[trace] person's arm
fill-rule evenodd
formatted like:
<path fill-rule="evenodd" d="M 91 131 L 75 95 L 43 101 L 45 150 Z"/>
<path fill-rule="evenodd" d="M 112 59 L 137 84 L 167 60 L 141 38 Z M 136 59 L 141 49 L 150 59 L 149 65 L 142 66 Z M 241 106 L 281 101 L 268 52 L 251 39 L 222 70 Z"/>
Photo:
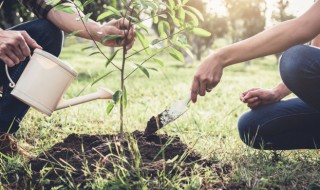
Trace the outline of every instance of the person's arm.
<path fill-rule="evenodd" d="M 79 19 L 79 13 L 83 17 L 83 13 L 76 10 L 74 4 L 70 3 L 63 3 L 63 5 L 69 6 L 73 9 L 75 13 L 71 14 L 60 10 L 56 10 L 53 8 L 49 11 L 46 18 L 66 33 L 70 33 L 74 31 L 80 31 L 77 36 L 88 39 L 91 39 L 91 35 L 94 40 L 100 42 L 102 38 L 108 35 L 120 35 L 122 40 L 118 43 L 116 39 L 107 41 L 103 45 L 114 47 L 124 46 L 122 45 L 126 42 L 126 47 L 128 50 L 133 46 L 134 40 L 134 28 L 129 26 L 129 21 L 125 19 L 114 20 L 109 22 L 105 24 L 101 24 L 90 19 L 85 22 L 85 28 L 83 24 Z M 128 32 L 129 27 L 132 29 Z"/>
<path fill-rule="evenodd" d="M 222 75 L 223 68 L 227 66 L 256 58 L 284 51 L 294 45 L 308 42 L 320 33 L 320 18 L 319 14 L 320 10 L 320 1 L 318 1 L 304 14 L 300 17 L 282 23 L 270 29 L 260 33 L 248 39 L 220 49 L 205 59 L 196 71 L 192 85 L 192 90 L 191 94 L 193 102 L 196 102 L 198 94 L 203 96 L 218 84 Z"/>
<path fill-rule="evenodd" d="M 311 45 L 316 47 L 320 47 L 320 35 L 319 35 L 311 41 Z"/>
<path fill-rule="evenodd" d="M 282 82 L 274 88 L 269 90 L 267 89 L 254 88 L 242 93 L 240 96 L 240 100 L 245 103 L 246 103 L 249 108 L 254 109 L 262 105 L 270 104 L 278 102 L 291 93 L 291 91 L 287 88 L 283 82 Z"/>

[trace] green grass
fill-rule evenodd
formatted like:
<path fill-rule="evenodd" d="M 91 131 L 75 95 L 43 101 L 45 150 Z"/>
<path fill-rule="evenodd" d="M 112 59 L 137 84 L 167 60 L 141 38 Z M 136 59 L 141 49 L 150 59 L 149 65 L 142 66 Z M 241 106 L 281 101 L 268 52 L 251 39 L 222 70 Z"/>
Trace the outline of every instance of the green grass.
<path fill-rule="evenodd" d="M 270 151 L 259 151 L 249 148 L 242 143 L 238 136 L 237 127 L 237 120 L 242 113 L 249 109 L 239 101 L 239 94 L 252 87 L 273 88 L 280 80 L 274 55 L 252 61 L 250 67 L 241 64 L 225 69 L 222 81 L 213 91 L 205 97 L 201 97 L 197 104 L 191 104 L 187 113 L 171 124 L 165 127 L 160 133 L 167 133 L 171 135 L 177 135 L 187 144 L 192 146 L 206 158 L 219 160 L 223 163 L 230 163 L 233 167 L 233 173 L 224 177 L 224 184 L 230 183 L 246 189 L 320 189 L 319 166 L 319 153 L 315 151 L 290 151 L 274 153 Z M 22 123 L 22 127 L 18 133 L 18 139 L 21 145 L 29 149 L 34 154 L 39 154 L 72 133 L 100 134 L 115 133 L 119 132 L 119 113 L 117 108 L 110 114 L 106 115 L 106 107 L 110 101 L 100 100 L 55 112 L 50 118 L 31 109 Z M 164 68 L 150 61 L 147 66 L 157 68 L 159 72 L 150 71 L 151 76 L 148 80 L 143 73 L 138 70 L 126 83 L 128 95 L 128 106 L 125 111 L 125 131 L 144 130 L 150 117 L 160 112 L 177 100 L 182 98 L 188 94 L 196 66 L 186 68 L 165 54 L 158 57 L 165 63 Z M 101 74 L 112 70 L 112 67 L 104 68 L 105 61 L 100 55 L 88 56 L 94 50 L 80 51 L 84 47 L 91 45 L 87 42 L 79 43 L 73 39 L 68 39 L 60 58 L 70 63 L 81 74 L 72 84 L 65 97 L 68 98 L 76 96 L 80 91 Z M 95 91 L 99 87 L 109 88 L 114 91 L 119 90 L 119 72 L 114 73 L 93 86 L 86 89 L 83 94 Z M 27 164 L 17 156 L 12 160 L 2 160 L 0 164 L 1 180 L 4 184 L 8 173 L 14 171 L 15 166 L 22 166 Z M 201 176 L 195 176 L 189 179 L 189 189 L 198 189 Z M 128 66 L 140 62 L 147 56 L 139 55 L 128 62 Z M 96 183 L 91 187 L 99 187 L 106 183 L 102 178 L 97 178 Z M 217 181 L 222 179 L 209 173 L 207 177 Z M 174 189 L 180 179 L 172 180 L 173 185 L 166 186 Z M 113 175 L 115 184 L 119 179 Z M 115 62 L 119 64 L 121 60 L 117 58 Z M 26 147 L 26 142 L 32 147 Z"/>

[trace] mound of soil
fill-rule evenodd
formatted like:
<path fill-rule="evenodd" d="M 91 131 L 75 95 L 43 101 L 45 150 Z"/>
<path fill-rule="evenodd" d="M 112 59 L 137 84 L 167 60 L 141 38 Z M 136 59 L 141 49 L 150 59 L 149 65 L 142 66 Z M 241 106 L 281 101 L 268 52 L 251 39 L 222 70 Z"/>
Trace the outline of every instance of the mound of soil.
<path fill-rule="evenodd" d="M 55 145 L 49 150 L 30 160 L 32 175 L 24 175 L 19 178 L 24 180 L 19 184 L 25 188 L 30 186 L 48 189 L 59 186 L 70 187 L 70 183 L 78 185 L 83 188 L 97 175 L 102 176 L 108 172 L 115 173 L 121 170 L 129 172 L 127 176 L 131 180 L 136 180 L 137 172 L 141 176 L 147 176 L 151 179 L 157 177 L 161 171 L 170 176 L 178 175 L 183 176 L 191 176 L 196 164 L 202 166 L 199 168 L 209 167 L 221 177 L 231 172 L 232 168 L 228 164 L 221 166 L 221 164 L 211 162 L 201 158 L 201 155 L 188 148 L 188 146 L 182 143 L 178 137 L 172 137 L 165 135 L 154 135 L 144 136 L 142 132 L 136 131 L 131 134 L 126 134 L 124 138 L 120 138 L 119 135 L 87 135 L 71 134 L 62 142 Z M 203 184 L 204 186 L 217 187 L 221 188 L 221 184 Z"/>

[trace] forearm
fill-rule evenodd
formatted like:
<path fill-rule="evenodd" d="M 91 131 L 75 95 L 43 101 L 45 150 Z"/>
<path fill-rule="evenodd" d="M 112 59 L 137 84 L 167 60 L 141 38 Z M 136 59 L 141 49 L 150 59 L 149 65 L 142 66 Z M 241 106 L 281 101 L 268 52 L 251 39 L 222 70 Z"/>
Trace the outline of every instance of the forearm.
<path fill-rule="evenodd" d="M 291 92 L 282 81 L 280 84 L 279 84 L 273 89 L 272 90 L 274 93 L 277 99 L 277 101 L 279 101 L 290 94 L 291 94 Z"/>
<path fill-rule="evenodd" d="M 223 48 L 217 51 L 213 56 L 218 56 L 219 61 L 220 60 L 223 67 L 237 63 L 249 60 L 263 56 L 269 55 L 277 53 L 284 51 L 290 47 L 298 44 L 302 44 L 308 42 L 320 33 L 320 19 L 319 15 L 320 7 L 320 2 L 317 2 L 309 11 L 302 16 L 298 18 L 284 22 L 270 29 L 260 33 L 250 38 L 234 44 Z"/>
<path fill-rule="evenodd" d="M 77 35 L 77 36 L 88 39 L 91 39 L 91 35 L 93 37 L 95 41 L 100 41 L 101 36 L 98 35 L 97 32 L 101 26 L 99 23 L 94 21 L 90 19 L 89 20 L 84 22 L 85 26 L 81 20 L 79 20 L 79 16 L 78 12 L 73 4 L 69 3 L 64 3 L 64 4 L 69 6 L 73 9 L 75 13 L 71 14 L 72 13 L 67 13 L 60 10 L 55 10 L 54 8 L 50 10 L 47 16 L 48 21 L 49 20 L 59 28 L 65 32 L 70 33 L 74 31 L 80 31 Z M 80 15 L 83 16 L 83 12 L 80 12 Z"/>
<path fill-rule="evenodd" d="M 313 46 L 320 47 L 320 35 L 317 36 L 317 37 L 312 40 L 311 45 Z"/>

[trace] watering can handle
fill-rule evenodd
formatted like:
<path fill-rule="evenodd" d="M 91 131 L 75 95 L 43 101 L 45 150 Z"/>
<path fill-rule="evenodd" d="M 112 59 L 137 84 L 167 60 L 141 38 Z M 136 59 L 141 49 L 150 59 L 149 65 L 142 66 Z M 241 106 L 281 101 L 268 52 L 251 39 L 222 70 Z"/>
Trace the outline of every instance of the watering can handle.
<path fill-rule="evenodd" d="M 6 65 L 5 63 L 5 68 L 6 74 L 8 78 L 9 82 L 10 81 L 9 85 L 12 89 L 13 88 L 17 85 L 16 84 L 12 79 L 10 76 L 8 69 L 7 63 Z M 29 61 L 31 58 L 31 56 L 29 56 Z"/>
<path fill-rule="evenodd" d="M 10 82 L 9 85 L 11 88 L 14 88 L 16 84 L 15 83 L 10 76 L 9 73 L 7 64 L 5 64 L 5 68 L 6 74 Z"/>

